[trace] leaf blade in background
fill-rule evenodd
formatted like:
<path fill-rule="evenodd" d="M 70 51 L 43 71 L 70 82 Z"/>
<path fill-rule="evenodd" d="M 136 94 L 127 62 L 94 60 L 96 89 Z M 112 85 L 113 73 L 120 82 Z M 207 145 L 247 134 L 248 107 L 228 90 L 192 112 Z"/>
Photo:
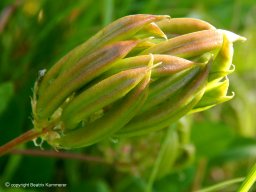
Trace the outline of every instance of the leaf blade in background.
<path fill-rule="evenodd" d="M 1 83 L 0 86 L 0 115 L 4 112 L 7 107 L 9 102 L 14 94 L 14 86 L 12 82 L 4 82 L 6 83 Z"/>
<path fill-rule="evenodd" d="M 231 129 L 226 125 L 222 123 L 214 122 L 210 122 L 204 121 L 206 122 L 199 122 L 194 124 L 192 128 L 192 134 L 191 132 L 192 139 L 191 139 L 194 143 L 196 147 L 196 152 L 198 156 L 208 157 L 211 158 L 219 154 L 225 150 L 233 139 L 233 133 Z"/>

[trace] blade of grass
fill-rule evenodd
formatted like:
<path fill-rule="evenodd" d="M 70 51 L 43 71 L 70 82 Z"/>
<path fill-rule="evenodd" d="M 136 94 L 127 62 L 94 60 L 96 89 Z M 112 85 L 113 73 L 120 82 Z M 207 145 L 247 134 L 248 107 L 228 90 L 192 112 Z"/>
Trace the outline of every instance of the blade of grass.
<path fill-rule="evenodd" d="M 248 192 L 255 182 L 256 180 L 256 162 L 245 179 L 241 186 L 238 190 L 238 192 Z"/>
<path fill-rule="evenodd" d="M 37 49 L 40 48 L 40 43 L 46 39 L 49 34 L 56 26 L 58 24 L 67 18 L 74 9 L 80 7 L 78 8 L 84 9 L 88 6 L 90 5 L 91 1 L 87 0 L 89 1 L 79 1 L 78 3 L 72 4 L 71 4 L 68 6 L 63 10 L 57 14 L 51 19 L 50 19 L 42 30 L 37 36 L 37 37 L 33 42 L 30 49 L 29 54 L 23 59 L 22 64 L 24 67 L 25 68 L 29 68 L 30 63 L 31 64 L 30 60 L 31 61 L 36 53 Z"/>
<path fill-rule="evenodd" d="M 213 192 L 220 191 L 221 189 L 229 187 L 231 185 L 242 182 L 245 179 L 243 178 L 238 178 L 234 179 L 222 182 L 212 186 L 196 191 L 197 192 Z"/>
<path fill-rule="evenodd" d="M 15 156 L 11 155 L 8 160 L 7 164 L 5 165 L 4 172 L 3 172 L 1 180 L 4 181 L 10 181 L 12 177 L 16 174 L 15 173 L 19 166 L 23 157 L 21 156 Z M 25 148 L 25 144 L 22 144 L 19 148 L 20 150 Z"/>
<path fill-rule="evenodd" d="M 113 14 L 114 4 L 113 0 L 104 0 L 103 12 L 103 26 L 105 26 L 110 23 L 113 19 Z"/>
<path fill-rule="evenodd" d="M 154 165 L 152 171 L 150 175 L 149 180 L 146 187 L 146 192 L 152 192 L 153 190 L 153 185 L 155 180 L 157 176 L 158 171 L 160 167 L 160 162 L 161 164 L 162 159 L 164 156 L 165 151 L 168 146 L 168 142 L 169 138 L 168 136 L 172 134 L 169 134 L 174 131 L 176 131 L 176 124 L 173 124 L 167 131 L 166 136 L 163 140 L 161 145 L 160 150 Z"/>

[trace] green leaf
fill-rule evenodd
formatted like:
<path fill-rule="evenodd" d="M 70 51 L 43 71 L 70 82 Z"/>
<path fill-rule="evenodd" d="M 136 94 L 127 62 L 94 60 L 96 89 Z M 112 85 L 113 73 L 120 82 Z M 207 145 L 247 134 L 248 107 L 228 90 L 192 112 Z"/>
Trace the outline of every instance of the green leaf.
<path fill-rule="evenodd" d="M 215 163 L 227 162 L 228 161 L 236 161 L 245 159 L 256 158 L 256 143 L 255 139 L 251 138 L 237 138 L 233 140 L 233 141 L 226 150 L 217 156 L 214 160 Z"/>
<path fill-rule="evenodd" d="M 86 191 L 101 192 L 110 192 L 109 188 L 105 182 L 101 180 L 91 180 L 87 181 L 71 186 L 71 190 L 70 191 L 82 192 Z"/>
<path fill-rule="evenodd" d="M 52 158 L 45 158 L 39 157 L 37 158 L 29 156 L 25 156 L 22 160 L 19 167 L 17 168 L 16 173 L 10 182 L 13 183 L 54 183 L 58 181 L 55 177 L 54 179 L 54 173 L 55 167 L 54 167 L 56 160 Z"/>
<path fill-rule="evenodd" d="M 157 192 L 169 192 L 167 191 L 176 192 L 185 192 L 190 191 L 189 189 L 195 177 L 195 167 L 189 167 L 181 171 L 167 175 L 168 176 L 161 178 L 163 179 L 157 180 L 154 184 L 154 191 Z"/>
<path fill-rule="evenodd" d="M 146 188 L 146 184 L 144 180 L 142 178 L 138 177 L 133 177 L 129 176 L 131 177 L 126 177 L 120 181 L 116 184 L 116 188 L 115 191 L 120 192 L 145 192 Z"/>
<path fill-rule="evenodd" d="M 231 128 L 226 125 L 222 123 L 206 121 L 204 122 L 198 122 L 193 125 L 192 132 L 192 140 L 196 146 L 196 150 L 199 156 L 209 157 L 210 158 L 215 156 L 225 151 L 228 146 L 233 139 L 233 134 Z"/>

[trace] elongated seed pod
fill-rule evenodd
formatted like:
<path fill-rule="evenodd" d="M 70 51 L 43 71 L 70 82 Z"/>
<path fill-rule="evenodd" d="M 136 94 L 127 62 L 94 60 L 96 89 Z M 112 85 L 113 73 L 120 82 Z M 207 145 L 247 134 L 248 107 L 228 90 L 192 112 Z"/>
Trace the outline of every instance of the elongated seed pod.
<path fill-rule="evenodd" d="M 202 30 L 204 31 L 200 31 L 187 34 L 172 38 L 167 41 L 162 42 L 154 46 L 153 46 L 146 50 L 141 53 L 142 55 L 150 53 L 155 54 L 168 54 L 181 57 L 184 58 L 189 58 L 197 56 L 206 52 L 208 52 L 220 49 L 222 45 L 223 41 L 223 35 L 220 31 L 214 30 Z"/>
<path fill-rule="evenodd" d="M 182 89 L 197 75 L 200 70 L 201 66 L 197 66 L 192 69 L 186 70 L 179 73 L 177 73 L 170 77 L 166 78 L 161 78 L 155 82 L 153 82 L 150 86 L 149 90 L 149 94 L 147 100 L 141 109 L 139 113 L 139 114 L 144 112 L 150 109 L 157 110 L 159 104 L 166 101 L 166 100 L 170 100 L 176 92 Z"/>
<path fill-rule="evenodd" d="M 200 70 L 205 64 L 197 64 L 190 68 L 186 69 L 183 70 L 169 76 L 163 77 L 151 82 L 150 87 L 149 93 L 149 97 L 154 97 L 159 94 L 161 94 L 162 91 L 169 88 L 170 86 L 178 80 L 184 78 L 185 78 L 184 80 L 193 78 Z"/>
<path fill-rule="evenodd" d="M 169 19 L 165 19 L 157 22 L 157 24 L 161 29 L 164 33 L 172 35 L 181 35 L 198 31 L 207 30 L 215 30 L 216 28 L 210 24 L 204 21 L 198 19 L 190 18 L 173 18 Z"/>
<path fill-rule="evenodd" d="M 75 128 L 79 122 L 87 118 L 91 114 L 106 106 L 111 103 L 124 96 L 140 82 L 148 72 L 149 68 L 145 67 L 143 68 L 138 68 L 124 71 L 114 75 L 102 81 L 88 89 L 84 91 L 79 95 L 74 98 L 64 109 L 62 115 L 62 119 L 67 130 Z"/>
<path fill-rule="evenodd" d="M 152 41 L 152 37 L 147 37 L 149 38 L 140 39 L 138 43 L 134 48 L 134 49 L 131 50 L 127 56 L 128 57 L 126 58 L 131 57 L 138 55 L 140 52 L 153 46 L 157 44 L 156 43 Z"/>
<path fill-rule="evenodd" d="M 124 17 L 110 24 L 104 28 L 86 42 L 86 45 L 83 45 L 83 47 L 91 47 L 86 49 L 88 49 L 88 50 L 87 54 L 92 52 L 96 50 L 100 47 L 116 41 L 123 40 L 128 40 L 137 32 L 143 28 L 143 27 L 152 22 L 159 21 L 163 19 L 169 18 L 169 16 L 165 15 L 158 15 L 142 14 L 138 14 L 136 15 L 132 15 Z M 68 63 L 65 63 L 64 69 L 68 68 Z"/>
<path fill-rule="evenodd" d="M 169 55 L 153 54 L 154 60 L 157 63 L 162 62 L 162 64 L 152 69 L 152 77 L 154 77 L 167 76 L 192 67 L 196 65 L 197 65 L 197 63 L 178 57 Z M 108 75 L 117 73 L 124 70 L 136 68 L 141 67 L 145 67 L 149 61 L 150 59 L 150 55 L 139 55 L 141 56 L 129 57 L 121 60 L 116 63 L 107 73 Z"/>
<path fill-rule="evenodd" d="M 138 110 L 143 104 L 147 96 L 147 92 L 145 91 L 147 88 L 149 80 L 148 76 L 131 91 L 131 92 L 123 98 L 120 102 L 116 103 L 112 110 L 111 110 L 101 118 L 91 123 L 86 125 L 85 127 L 73 130 L 62 136 L 60 138 L 53 141 L 52 142 L 53 145 L 63 148 L 77 148 L 86 146 L 91 145 L 103 139 L 108 137 L 120 129 L 132 119 Z"/>
<path fill-rule="evenodd" d="M 116 134 L 121 135 L 130 136 L 143 133 L 154 130 L 157 130 L 167 126 L 175 119 L 176 120 L 185 114 L 194 107 L 201 98 L 204 92 L 205 83 L 207 82 L 207 78 L 209 70 L 208 64 L 207 66 L 203 68 L 195 78 L 183 89 L 175 95 L 172 99 L 168 100 L 160 105 L 157 109 L 153 109 L 137 116 L 121 130 Z"/>
<path fill-rule="evenodd" d="M 153 23 L 150 23 L 146 25 L 136 34 L 135 35 L 136 38 L 140 38 L 147 37 L 151 36 L 158 37 L 162 38 L 167 39 L 166 35 L 165 34 L 161 29 L 156 23 L 152 22 Z"/>
<path fill-rule="evenodd" d="M 137 14 L 139 15 L 132 15 L 121 18 L 112 23 L 104 28 L 84 43 L 72 50 L 56 63 L 51 69 L 45 76 L 40 87 L 40 92 L 44 92 L 49 83 L 53 79 L 54 79 L 62 72 L 66 69 L 75 64 L 84 56 L 94 52 L 99 48 L 115 41 L 120 40 L 128 39 L 138 31 L 144 26 L 149 23 L 161 20 L 165 18 L 169 18 L 169 16 L 163 15 Z"/>
<path fill-rule="evenodd" d="M 105 47 L 94 53 L 80 60 L 78 64 L 74 66 L 69 70 L 62 74 L 55 80 L 51 84 L 49 88 L 48 86 L 47 92 L 39 93 L 39 99 L 37 105 L 37 110 L 39 118 L 46 118 L 50 117 L 55 110 L 63 103 L 70 94 L 83 86 L 91 80 L 104 72 L 108 69 L 113 65 L 115 61 L 122 58 L 136 45 L 137 41 L 124 41 L 122 42 L 115 43 Z"/>
<path fill-rule="evenodd" d="M 158 131 L 164 128 L 165 128 L 178 120 L 183 116 L 189 112 L 200 100 L 202 98 L 204 91 L 204 89 L 203 89 L 195 95 L 191 101 L 184 105 L 176 105 L 177 108 L 172 108 L 173 111 L 168 111 L 170 112 L 158 117 L 159 119 L 155 118 L 152 122 L 146 121 L 146 123 L 149 123 L 148 126 L 136 126 L 132 124 L 134 122 L 129 123 L 120 130 L 114 135 L 117 137 L 131 137 L 144 135 L 154 131 Z"/>

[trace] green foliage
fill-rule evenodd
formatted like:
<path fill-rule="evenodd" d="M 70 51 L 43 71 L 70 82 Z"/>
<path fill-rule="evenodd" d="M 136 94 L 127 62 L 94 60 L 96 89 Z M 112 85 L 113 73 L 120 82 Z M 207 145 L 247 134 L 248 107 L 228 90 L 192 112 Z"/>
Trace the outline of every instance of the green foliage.
<path fill-rule="evenodd" d="M 0 116 L 4 111 L 7 106 L 8 106 L 9 102 L 11 99 L 14 93 L 14 91 L 13 84 L 10 82 L 7 82 L 0 84 Z"/>
<path fill-rule="evenodd" d="M 207 157 L 211 158 L 223 152 L 228 146 L 233 139 L 233 136 L 232 129 L 226 125 L 222 123 L 218 123 L 206 121 L 207 122 L 199 122 L 195 124 L 193 124 L 191 136 L 191 140 L 194 141 L 196 148 L 198 156 Z"/>
<path fill-rule="evenodd" d="M 255 31 L 256 26 L 255 15 L 255 0 L 231 1 L 212 0 L 208 1 L 199 0 L 195 1 L 188 0 L 176 1 L 163 0 L 159 1 L 153 0 L 124 0 L 120 1 L 108 0 L 97 1 L 89 0 L 66 1 L 34 0 L 0 0 L 0 143 L 3 144 L 27 130 L 33 127 L 31 120 L 30 98 L 34 81 L 38 75 L 38 71 L 42 69 L 48 69 L 57 61 L 70 50 L 87 39 L 108 23 L 123 16 L 136 13 L 167 14 L 173 17 L 193 17 L 205 20 L 220 28 L 230 30 L 246 37 L 248 42 L 236 46 L 233 62 L 236 66 L 236 70 L 230 79 L 230 89 L 236 93 L 234 99 L 210 111 L 188 117 L 190 126 L 179 129 L 179 141 L 185 141 L 181 148 L 186 149 L 186 146 L 194 144 L 195 151 L 194 158 L 187 163 L 179 164 L 189 154 L 184 150 L 180 155 L 179 161 L 174 164 L 169 173 L 154 182 L 152 188 L 154 192 L 182 192 L 195 191 L 224 181 L 246 176 L 256 159 L 256 128 L 255 111 L 256 99 L 255 80 L 256 82 Z M 3 183 L 7 181 L 15 183 L 30 182 L 68 183 L 66 188 L 51 188 L 52 191 L 81 191 L 118 192 L 131 191 L 138 192 L 146 190 L 150 173 L 158 156 L 164 132 L 157 132 L 147 136 L 124 139 L 116 138 L 108 139 L 98 144 L 76 152 L 80 154 L 98 156 L 111 164 L 102 164 L 79 160 L 43 157 L 33 157 L 22 155 L 8 155 L 0 158 L 0 191 L 7 192 L 47 191 L 47 189 L 35 188 L 6 188 Z M 233 184 L 228 187 L 229 192 L 238 190 L 239 184 Z M 32 142 L 19 148 L 21 149 L 33 148 Z M 49 146 L 43 144 L 44 150 L 50 150 Z M 255 185 L 251 190 L 255 190 Z"/>

